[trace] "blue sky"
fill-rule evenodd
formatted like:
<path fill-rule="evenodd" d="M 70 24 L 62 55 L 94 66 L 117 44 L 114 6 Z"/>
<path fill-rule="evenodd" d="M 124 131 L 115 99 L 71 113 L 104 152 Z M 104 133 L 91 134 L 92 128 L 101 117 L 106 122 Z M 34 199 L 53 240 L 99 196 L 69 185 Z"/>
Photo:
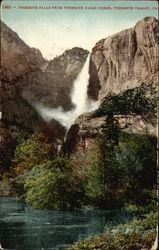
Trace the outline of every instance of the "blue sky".
<path fill-rule="evenodd" d="M 2 8 L 6 5 L 10 5 L 11 9 L 1 9 L 2 20 L 10 27 L 19 34 L 19 35 L 29 46 L 39 48 L 45 58 L 51 59 L 51 58 L 64 52 L 64 50 L 77 46 L 82 47 L 90 51 L 97 41 L 124 29 L 132 27 L 136 24 L 137 21 L 147 16 L 153 16 L 158 17 L 158 12 L 155 8 L 159 4 L 155 1 L 56 1 L 52 0 L 48 1 L 47 0 L 43 1 L 34 0 L 30 1 L 21 0 L 17 1 L 11 0 L 5 0 L 2 4 Z M 69 6 L 78 7 L 83 7 L 83 10 L 66 10 Z M 31 10 L 27 9 L 21 9 L 25 6 L 37 6 L 38 9 Z M 120 7 L 133 7 L 133 10 L 121 10 Z M 56 10 L 51 7 L 62 6 L 63 10 Z M 85 7 L 96 7 L 96 10 L 86 10 Z M 110 7 L 112 10 L 101 10 L 100 7 Z M 49 8 L 49 5 L 51 9 L 39 9 L 43 7 Z M 115 9 L 116 6 L 120 9 Z"/>

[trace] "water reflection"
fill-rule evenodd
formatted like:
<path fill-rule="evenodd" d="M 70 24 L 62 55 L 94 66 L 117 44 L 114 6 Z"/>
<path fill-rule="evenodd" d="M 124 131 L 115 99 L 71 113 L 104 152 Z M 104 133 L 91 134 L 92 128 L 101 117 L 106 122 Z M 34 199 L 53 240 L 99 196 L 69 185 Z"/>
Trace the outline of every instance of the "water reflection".
<path fill-rule="evenodd" d="M 73 242 L 83 238 L 88 235 L 95 233 L 98 233 L 103 231 L 105 224 L 114 218 L 115 214 L 107 211 L 95 210 L 90 210 L 81 212 L 55 211 L 42 210 L 34 209 L 28 206 L 25 206 L 24 202 L 17 199 L 11 198 L 0 198 L 0 241 L 2 245 L 5 249 L 28 250 L 53 249 L 66 249 L 66 246 L 73 243 Z"/>

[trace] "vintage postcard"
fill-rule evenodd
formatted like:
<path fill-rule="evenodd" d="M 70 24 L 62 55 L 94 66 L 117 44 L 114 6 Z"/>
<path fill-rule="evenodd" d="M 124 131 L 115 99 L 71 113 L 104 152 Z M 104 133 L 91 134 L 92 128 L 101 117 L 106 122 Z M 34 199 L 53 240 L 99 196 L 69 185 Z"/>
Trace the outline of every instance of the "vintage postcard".
<path fill-rule="evenodd" d="M 157 228 L 158 223 L 157 168 L 157 137 L 158 59 L 158 1 L 60 0 L 3 0 L 1 4 L 1 32 L 0 139 L 0 249 L 29 250 L 49 250 L 53 249 L 84 250 L 139 250 L 157 249 L 158 245 Z"/>

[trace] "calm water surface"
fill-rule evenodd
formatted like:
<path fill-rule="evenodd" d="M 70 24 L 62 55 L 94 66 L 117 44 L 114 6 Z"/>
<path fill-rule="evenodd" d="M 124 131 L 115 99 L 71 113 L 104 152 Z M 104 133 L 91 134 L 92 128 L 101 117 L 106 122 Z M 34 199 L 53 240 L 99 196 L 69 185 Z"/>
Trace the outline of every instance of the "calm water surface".
<path fill-rule="evenodd" d="M 54 249 L 66 249 L 68 245 L 87 236 L 91 234 L 103 232 L 105 225 L 109 222 L 114 219 L 114 213 L 108 211 L 96 210 L 89 210 L 75 212 L 61 211 L 55 211 L 34 209 L 28 206 L 26 206 L 24 202 L 14 198 L 0 198 L 0 241 L 4 249 L 27 250 Z"/>

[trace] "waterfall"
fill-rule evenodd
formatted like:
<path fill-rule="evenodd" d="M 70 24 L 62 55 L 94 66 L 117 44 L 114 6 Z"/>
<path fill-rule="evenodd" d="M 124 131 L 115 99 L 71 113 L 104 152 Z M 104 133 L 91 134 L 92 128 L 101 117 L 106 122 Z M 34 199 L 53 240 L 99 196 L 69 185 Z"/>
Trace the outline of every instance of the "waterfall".
<path fill-rule="evenodd" d="M 87 89 L 89 82 L 89 67 L 90 55 L 89 55 L 81 71 L 78 76 L 74 82 L 72 91 L 71 96 L 72 103 L 75 105 L 74 116 L 78 116 L 85 112 L 87 109 Z"/>
<path fill-rule="evenodd" d="M 69 111 L 64 111 L 62 107 L 59 107 L 55 109 L 46 107 L 39 103 L 34 103 L 34 105 L 33 105 L 41 116 L 42 116 L 44 120 L 49 121 L 53 119 L 54 119 L 60 122 L 68 130 L 70 127 L 75 121 L 78 116 L 86 112 L 95 110 L 98 106 L 99 105 L 97 101 L 95 102 L 89 100 L 87 96 L 87 90 L 89 82 L 89 70 L 90 54 L 87 58 L 85 63 L 81 71 L 78 75 L 75 81 L 74 81 L 72 90 L 71 94 L 71 98 L 72 102 L 75 106 L 75 108 Z"/>

